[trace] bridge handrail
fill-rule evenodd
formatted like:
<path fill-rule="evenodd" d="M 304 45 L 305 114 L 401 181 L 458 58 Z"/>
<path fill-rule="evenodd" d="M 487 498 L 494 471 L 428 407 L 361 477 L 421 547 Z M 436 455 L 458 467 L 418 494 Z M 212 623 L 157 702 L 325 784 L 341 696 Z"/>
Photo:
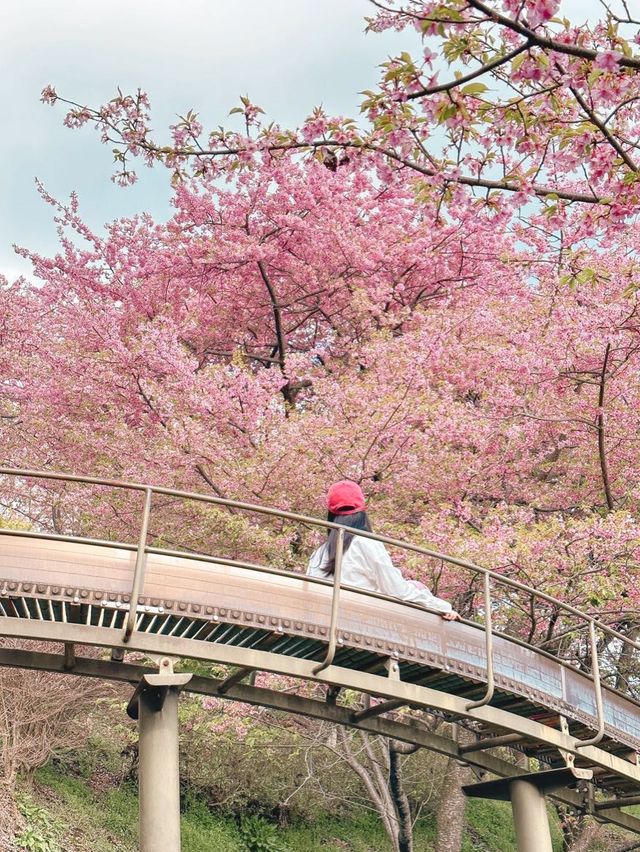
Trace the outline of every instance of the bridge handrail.
<path fill-rule="evenodd" d="M 342 525 L 319 518 L 244 502 L 194 492 L 190 492 L 158 486 L 152 486 L 120 480 L 114 480 L 52 472 L 0 467 L 0 476 L 12 476 L 28 478 L 38 478 L 90 484 L 118 489 L 136 490 L 142 492 L 149 490 L 153 493 L 223 506 L 309 524 L 330 529 L 345 529 Z M 482 574 L 488 574 L 493 581 L 527 593 L 554 605 L 588 623 L 593 621 L 599 629 L 635 648 L 640 651 L 640 641 L 633 640 L 608 625 L 603 624 L 598 617 L 584 612 L 553 596 L 493 570 L 469 561 L 384 535 L 363 530 L 349 529 L 349 533 L 413 552 Z"/>
<path fill-rule="evenodd" d="M 247 570 L 282 577 L 292 578 L 298 581 L 326 587 L 333 587 L 333 581 L 303 573 L 230 558 L 187 551 L 148 546 L 145 551 L 151 555 L 197 561 L 222 566 Z M 51 541 L 58 541 L 123 550 L 133 553 L 137 551 L 137 544 L 109 539 L 100 539 L 62 534 L 9 528 L 0 528 L 0 536 L 5 535 Z M 541 656 L 564 667 L 575 669 L 575 665 L 545 649 L 545 643 L 533 645 L 522 638 L 505 633 L 498 627 L 493 627 L 494 635 L 527 649 L 534 651 Z M 355 586 L 341 584 L 341 587 L 356 595 L 389 602 L 422 612 L 426 609 L 422 604 L 401 600 L 383 593 Z M 607 685 L 606 690 L 632 701 L 640 707 L 640 700 L 628 696 L 611 685 Z M 462 617 L 460 622 L 470 627 L 484 632 L 484 627 L 475 621 Z M 576 626 L 556 637 L 562 637 L 570 633 L 577 633 L 583 629 L 588 631 L 590 625 L 585 622 L 584 627 Z"/>
<path fill-rule="evenodd" d="M 491 584 L 509 587 L 545 601 L 584 622 L 589 631 L 591 666 L 590 679 L 593 684 L 598 726 L 597 734 L 580 745 L 596 745 L 604 735 L 604 715 L 599 670 L 599 654 L 597 644 L 597 630 L 603 632 L 636 650 L 640 650 L 640 642 L 631 639 L 613 628 L 600 622 L 597 617 L 584 612 L 546 593 L 485 567 L 460 558 L 387 536 L 361 530 L 349 529 L 350 533 L 468 570 L 484 576 L 484 606 L 487 668 L 487 690 L 480 700 L 468 703 L 467 710 L 479 707 L 490 702 L 495 688 L 493 673 L 493 641 Z M 125 642 L 134 631 L 137 603 L 144 578 L 147 533 L 153 495 L 157 494 L 185 500 L 206 503 L 283 519 L 327 529 L 336 529 L 342 538 L 345 529 L 343 525 L 306 515 L 225 498 L 153 485 L 52 471 L 40 471 L 20 468 L 0 467 L 0 475 L 28 479 L 43 479 L 142 492 L 144 496 L 144 507 L 138 540 L 129 614 L 125 631 Z M 317 674 L 332 663 L 335 652 L 339 607 L 342 547 L 337 553 L 333 585 L 329 648 L 324 660 L 314 669 Z"/>
<path fill-rule="evenodd" d="M 345 529 L 342 525 L 319 518 L 244 502 L 198 493 L 128 482 L 67 474 L 0 467 L 0 476 L 10 476 L 49 479 L 90 484 L 118 489 L 136 490 L 142 492 L 149 490 L 153 493 L 189 500 L 210 503 L 313 525 L 330 529 Z M 413 552 L 476 572 L 489 575 L 495 581 L 535 596 L 555 605 L 585 621 L 594 621 L 600 629 L 640 650 L 640 641 L 632 640 L 610 627 L 601 623 L 597 617 L 584 612 L 546 593 L 485 567 L 469 561 L 381 534 L 349 528 L 349 533 Z"/>

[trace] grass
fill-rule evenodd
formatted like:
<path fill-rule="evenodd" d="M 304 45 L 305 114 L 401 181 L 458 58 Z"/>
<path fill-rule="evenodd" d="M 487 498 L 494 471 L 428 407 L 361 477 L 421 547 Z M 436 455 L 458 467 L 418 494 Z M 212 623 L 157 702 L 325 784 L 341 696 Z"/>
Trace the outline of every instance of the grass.
<path fill-rule="evenodd" d="M 67 852 L 135 852 L 137 845 L 138 802 L 135 792 L 129 785 L 93 791 L 84 780 L 66 774 L 58 767 L 48 765 L 37 773 L 33 799 L 48 811 L 56 828 L 58 844 Z M 390 845 L 375 813 L 364 812 L 349 819 L 332 818 L 329 814 L 322 815 L 312 824 L 294 824 L 278 830 L 278 838 L 293 852 L 389 852 Z M 182 852 L 242 852 L 243 848 L 234 820 L 211 811 L 202 800 L 189 795 L 182 818 Z M 506 803 L 473 799 L 468 802 L 466 831 L 463 843 L 463 852 L 511 852 L 516 849 L 510 806 Z M 416 827 L 415 848 L 421 852 L 433 852 L 435 839 L 434 820 L 426 816 Z M 561 850 L 561 840 L 557 820 L 554 815 L 551 820 L 554 850 Z"/>
<path fill-rule="evenodd" d="M 469 799 L 467 803 L 467 829 L 462 848 L 462 852 L 507 852 L 507 850 L 516 850 L 516 841 L 510 803 L 505 802 L 476 799 Z M 562 837 L 555 812 L 548 808 L 552 839 L 554 852 L 562 852 Z"/>
<path fill-rule="evenodd" d="M 58 825 L 63 824 L 65 828 L 63 836 L 58 838 L 63 848 L 80 852 L 137 852 L 137 827 L 138 809 L 137 798 L 133 792 L 127 788 L 111 789 L 99 794 L 94 793 L 82 780 L 61 773 L 49 765 L 36 773 L 38 787 L 34 798 L 39 798 L 39 803 L 48 808 Z"/>
<path fill-rule="evenodd" d="M 127 786 L 98 793 L 91 791 L 82 780 L 61 773 L 50 765 L 38 771 L 36 778 L 39 790 L 44 796 L 42 803 L 52 812 L 58 825 L 64 820 L 66 831 L 58 838 L 63 848 L 79 852 L 131 852 L 137 851 L 138 800 L 134 791 Z M 216 817 L 199 800 L 192 800 L 181 821 L 183 852 L 200 852 L 210 849 L 220 852 L 240 852 L 240 843 L 233 820 Z M 64 845 L 73 842 L 73 847 Z"/>

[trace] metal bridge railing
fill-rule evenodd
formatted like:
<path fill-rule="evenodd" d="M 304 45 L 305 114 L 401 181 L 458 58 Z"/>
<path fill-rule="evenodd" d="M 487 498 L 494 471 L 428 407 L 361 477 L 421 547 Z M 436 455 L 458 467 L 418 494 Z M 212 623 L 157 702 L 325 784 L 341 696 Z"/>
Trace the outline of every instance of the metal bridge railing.
<path fill-rule="evenodd" d="M 144 585 L 148 534 L 154 495 L 162 495 L 179 499 L 214 505 L 338 531 L 327 650 L 324 658 L 314 669 L 314 674 L 319 674 L 333 663 L 337 647 L 342 563 L 345 526 L 300 514 L 194 492 L 88 476 L 78 476 L 55 472 L 13 468 L 0 468 L 0 475 L 22 479 L 43 479 L 140 492 L 144 495 L 129 608 L 123 639 L 128 642 L 135 630 L 138 601 Z M 372 539 L 401 550 L 418 554 L 463 569 L 483 578 L 483 612 L 485 639 L 487 686 L 483 697 L 466 705 L 468 711 L 491 703 L 495 689 L 493 639 L 496 632 L 493 623 L 493 613 L 499 601 L 494 594 L 495 588 L 500 587 L 525 593 L 534 600 L 550 604 L 558 611 L 574 618 L 579 624 L 576 633 L 584 632 L 588 635 L 590 666 L 588 674 L 593 686 L 597 722 L 595 736 L 579 743 L 578 747 L 598 744 L 605 734 L 605 723 L 600 668 L 599 634 L 621 643 L 632 654 L 640 649 L 640 642 L 633 640 L 594 617 L 552 596 L 484 567 L 465 560 L 386 536 L 350 528 L 348 533 Z M 222 558 L 221 563 L 255 568 L 259 567 Z M 363 595 L 383 596 L 360 589 L 352 589 Z M 540 651 L 537 645 L 529 645 L 534 651 Z"/>

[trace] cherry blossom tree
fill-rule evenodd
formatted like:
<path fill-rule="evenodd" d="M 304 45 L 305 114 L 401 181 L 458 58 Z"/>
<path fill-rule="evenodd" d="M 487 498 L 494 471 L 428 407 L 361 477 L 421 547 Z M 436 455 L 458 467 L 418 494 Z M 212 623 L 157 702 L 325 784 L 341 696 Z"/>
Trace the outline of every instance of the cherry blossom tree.
<path fill-rule="evenodd" d="M 23 331 L 3 338 L 5 462 L 156 481 L 304 511 L 320 510 L 325 488 L 335 476 L 352 476 L 364 485 L 377 529 L 474 559 L 596 613 L 631 636 L 636 632 L 638 543 L 636 438 L 638 427 L 635 224 L 617 225 L 615 236 L 596 246 L 583 239 L 558 258 L 544 214 L 515 238 L 505 227 L 505 218 L 467 200 L 446 220 L 437 217 L 438 202 L 416 204 L 410 182 L 384 187 L 357 162 L 333 172 L 317 161 L 278 160 L 244 172 L 227 188 L 200 178 L 176 188 L 174 218 L 162 225 L 146 217 L 113 223 L 101 237 L 85 228 L 75 203 L 54 206 L 62 232 L 60 252 L 52 259 L 28 252 L 40 283 L 36 288 L 6 289 L 6 327 Z M 299 568 L 313 540 L 293 527 L 267 528 L 254 519 L 195 509 L 187 526 L 160 507 L 154 532 L 159 540 L 197 548 L 226 542 L 235 555 Z M 75 489 L 30 488 L 28 501 L 5 500 L 13 511 L 21 504 L 30 521 L 62 531 L 123 536 L 137 524 L 138 510 L 123 498 L 96 501 Z M 573 659 L 581 647 L 560 613 L 505 596 L 498 619 L 502 628 Z M 473 614 L 475 593 L 468 576 L 394 554 L 404 569 Z M 621 688 L 636 687 L 618 667 Z"/>
<path fill-rule="evenodd" d="M 132 158 L 166 165 L 172 172 L 174 215 L 164 224 L 146 215 L 114 222 L 98 235 L 83 223 L 76 198 L 63 205 L 41 190 L 60 227 L 60 249 L 53 258 L 20 249 L 31 261 L 38 284 L 0 282 L 0 426 L 3 462 L 146 480 L 303 511 L 322 511 L 322 497 L 332 478 L 353 477 L 366 491 L 376 528 L 492 567 L 593 613 L 631 637 L 638 634 L 640 530 L 638 260 L 638 26 L 625 3 L 603 7 L 602 21 L 579 26 L 564 19 L 556 0 L 409 2 L 373 3 L 370 31 L 393 27 L 422 40 L 419 56 L 406 52 L 384 64 L 379 87 L 364 94 L 362 124 L 315 109 L 299 130 L 270 125 L 247 97 L 238 109 L 243 129 L 206 132 L 192 111 L 173 126 L 167 145 L 152 136 L 148 95 L 122 93 L 101 108 L 74 104 L 47 87 L 44 100 L 67 103 L 69 126 L 93 123 L 116 152 L 118 183 L 133 182 Z M 314 539 L 310 531 L 190 506 L 188 524 L 167 504 L 155 516 L 157 540 L 197 548 L 226 545 L 236 555 L 299 569 Z M 137 524 L 137 508 L 125 497 L 97 501 L 74 489 L 30 484 L 19 496 L 3 491 L 4 510 L 57 530 L 123 536 Z M 583 664 L 580 642 L 560 611 L 505 593 L 497 620 L 501 628 Z M 427 561 L 393 554 L 406 571 L 473 616 L 479 598 L 470 577 Z M 604 671 L 617 688 L 636 691 L 631 663 L 612 645 Z"/>
<path fill-rule="evenodd" d="M 104 143 L 115 147 L 116 181 L 124 186 L 137 179 L 129 162 L 138 156 L 148 163 L 161 162 L 170 168 L 177 182 L 188 174 L 215 176 L 252 165 L 265 155 L 313 152 L 333 171 L 355 158 L 368 163 L 386 183 L 396 171 L 411 171 L 422 196 L 457 205 L 461 188 L 473 191 L 486 205 L 519 209 L 528 199 L 539 198 L 550 212 L 577 203 L 587 208 L 585 216 L 593 228 L 603 219 L 632 215 L 637 207 L 639 58 L 637 24 L 624 0 L 603 6 L 603 18 L 595 23 L 573 22 L 562 16 L 560 0 L 442 0 L 371 0 L 374 13 L 368 20 L 369 31 L 416 29 L 423 44 L 417 56 L 407 50 L 383 64 L 379 88 L 364 92 L 362 126 L 350 118 L 329 116 L 316 107 L 302 126 L 294 130 L 262 121 L 263 110 L 244 96 L 232 113 L 240 113 L 243 129 L 205 132 L 199 116 L 190 109 L 172 128 L 169 143 L 157 141 L 150 130 L 150 102 L 146 92 L 121 93 L 101 107 L 89 107 L 60 96 L 51 84 L 42 91 L 45 103 L 63 102 L 70 108 L 64 122 L 71 128 L 94 122 Z"/>

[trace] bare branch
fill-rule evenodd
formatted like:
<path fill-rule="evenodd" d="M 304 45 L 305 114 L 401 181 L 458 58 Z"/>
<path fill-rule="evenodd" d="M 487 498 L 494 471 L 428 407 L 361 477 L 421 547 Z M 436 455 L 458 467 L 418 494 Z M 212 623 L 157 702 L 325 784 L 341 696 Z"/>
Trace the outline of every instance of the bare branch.
<path fill-rule="evenodd" d="M 608 469 L 605 446 L 604 408 L 605 390 L 605 386 L 607 374 L 607 368 L 610 350 L 610 343 L 608 343 L 605 350 L 605 354 L 602 368 L 599 388 L 597 425 L 599 456 L 602 476 L 606 500 L 609 510 L 613 510 L 614 503 L 611 491 Z"/>

